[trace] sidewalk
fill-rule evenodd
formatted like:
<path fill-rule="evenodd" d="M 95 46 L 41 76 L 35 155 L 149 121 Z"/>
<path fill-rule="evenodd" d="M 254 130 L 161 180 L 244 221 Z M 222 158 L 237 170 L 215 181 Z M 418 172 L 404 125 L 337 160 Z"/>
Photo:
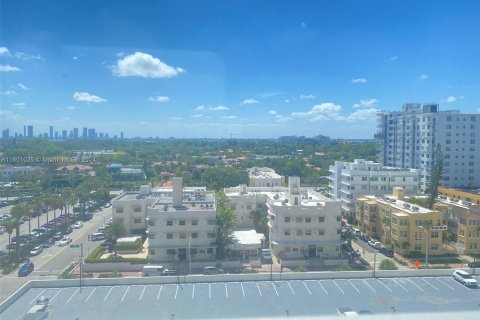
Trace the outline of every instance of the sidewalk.
<path fill-rule="evenodd" d="M 407 266 L 405 266 L 399 263 L 392 258 L 386 257 L 382 254 L 377 252 L 369 252 L 355 242 L 352 242 L 352 248 L 360 253 L 360 256 L 368 262 L 373 269 L 374 263 L 375 260 L 375 269 L 379 270 L 379 266 L 381 262 L 385 259 L 391 259 L 395 264 L 398 268 L 400 270 L 406 270 L 411 269 Z"/>

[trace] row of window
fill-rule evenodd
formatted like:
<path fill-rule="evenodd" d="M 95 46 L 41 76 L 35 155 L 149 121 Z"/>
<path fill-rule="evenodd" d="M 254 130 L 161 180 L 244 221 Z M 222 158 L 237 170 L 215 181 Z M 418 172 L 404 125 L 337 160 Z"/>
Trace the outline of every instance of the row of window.
<path fill-rule="evenodd" d="M 304 236 L 302 235 L 308 236 L 315 235 L 324 236 L 326 233 L 326 231 L 322 229 L 323 230 L 313 230 L 313 231 L 309 229 L 305 230 L 290 230 L 286 229 L 285 231 L 284 229 L 284 235 L 287 236 Z M 338 231 L 337 229 L 337 234 L 341 233 L 340 232 L 340 228 Z"/>
<path fill-rule="evenodd" d="M 183 239 L 187 239 L 187 234 L 185 233 L 181 233 L 175 234 L 171 233 L 167 233 L 165 238 L 170 240 L 176 238 Z M 191 239 L 197 239 L 198 237 L 198 233 L 190 233 L 188 237 L 191 237 Z M 216 234 L 214 233 L 207 233 L 207 238 L 216 238 Z M 156 235 L 157 234 L 149 233 L 148 236 L 149 239 L 155 239 Z"/>
<path fill-rule="evenodd" d="M 435 251 L 439 250 L 439 248 L 438 244 L 431 244 L 430 247 L 430 251 Z M 415 244 L 414 246 L 414 250 L 417 251 L 422 251 L 422 245 L 420 244 Z"/>
<path fill-rule="evenodd" d="M 190 254 L 192 255 L 199 254 L 212 254 L 214 253 L 214 249 L 213 248 L 199 249 L 195 248 L 191 248 L 190 250 Z M 176 255 L 177 253 L 177 249 L 166 249 L 166 251 L 167 255 L 172 256 Z M 155 255 L 156 253 L 156 249 L 149 249 L 149 255 Z"/>
<path fill-rule="evenodd" d="M 293 222 L 298 223 L 303 223 L 301 222 L 309 223 L 313 223 L 311 222 L 317 220 L 316 218 L 308 217 L 284 217 L 284 222 L 287 223 Z M 325 217 L 318 217 L 318 222 L 320 223 L 324 223 L 326 219 Z M 336 218 L 337 222 L 340 222 L 341 220 L 341 216 L 339 216 Z"/>

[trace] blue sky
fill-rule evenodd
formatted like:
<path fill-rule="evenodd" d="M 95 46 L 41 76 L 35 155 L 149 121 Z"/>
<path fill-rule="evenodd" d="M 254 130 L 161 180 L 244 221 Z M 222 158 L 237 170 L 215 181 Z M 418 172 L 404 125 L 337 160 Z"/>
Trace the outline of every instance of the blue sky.
<path fill-rule="evenodd" d="M 118 135 L 122 130 L 126 136 L 271 138 L 286 135 L 325 135 L 349 138 L 371 138 L 376 129 L 375 115 L 378 110 L 400 110 L 402 104 L 408 102 L 437 102 L 441 110 L 456 109 L 471 113 L 480 112 L 480 1 L 149 1 L 44 1 L 2 0 L 0 4 L 0 127 L 21 133 L 24 124 L 33 124 L 35 133 L 46 132 L 50 124 L 57 130 L 87 127 Z"/>

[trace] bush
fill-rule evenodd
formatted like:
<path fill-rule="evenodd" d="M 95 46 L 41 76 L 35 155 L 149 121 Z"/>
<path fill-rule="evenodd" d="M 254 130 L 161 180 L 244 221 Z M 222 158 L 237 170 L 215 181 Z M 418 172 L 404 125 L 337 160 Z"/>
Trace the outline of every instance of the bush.
<path fill-rule="evenodd" d="M 111 272 L 113 273 L 100 274 L 99 277 L 100 278 L 118 278 L 123 277 L 123 274 L 119 272 L 115 271 Z"/>
<path fill-rule="evenodd" d="M 59 279 L 70 279 L 74 278 L 72 272 L 74 269 L 76 265 L 77 264 L 71 263 L 69 267 L 68 267 L 59 275 Z"/>
<path fill-rule="evenodd" d="M 307 269 L 305 267 L 301 266 L 302 267 L 299 267 L 294 271 L 299 272 L 307 272 Z"/>
<path fill-rule="evenodd" d="M 258 271 L 254 269 L 250 268 L 246 269 L 245 269 L 241 272 L 244 273 L 248 273 L 246 274 L 253 273 L 258 273 Z"/>
<path fill-rule="evenodd" d="M 90 263 L 90 261 L 95 260 L 97 260 L 100 255 L 102 254 L 104 249 L 100 246 L 99 246 L 92 250 L 92 252 L 85 258 L 85 262 Z"/>
<path fill-rule="evenodd" d="M 362 265 L 367 267 L 371 265 L 364 259 L 365 258 L 360 257 L 358 259 Z"/>
<path fill-rule="evenodd" d="M 384 259 L 380 264 L 379 269 L 382 270 L 397 270 L 398 268 L 395 264 L 391 259 Z"/>
<path fill-rule="evenodd" d="M 352 271 L 353 269 L 348 265 L 341 265 L 337 267 L 333 270 L 336 271 Z"/>

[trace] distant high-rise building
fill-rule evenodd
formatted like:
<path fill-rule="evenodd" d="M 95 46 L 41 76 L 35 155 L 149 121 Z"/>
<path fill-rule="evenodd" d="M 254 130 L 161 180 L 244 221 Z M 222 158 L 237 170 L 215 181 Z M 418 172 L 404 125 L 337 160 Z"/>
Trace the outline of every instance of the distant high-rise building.
<path fill-rule="evenodd" d="M 62 139 L 66 140 L 68 138 L 67 131 L 68 130 L 62 130 Z"/>
<path fill-rule="evenodd" d="M 83 139 L 87 139 L 88 137 L 88 129 L 85 127 L 84 126 L 82 133 L 82 137 Z"/>
<path fill-rule="evenodd" d="M 24 124 L 23 129 L 23 137 L 25 138 L 27 135 L 27 128 Z"/>
<path fill-rule="evenodd" d="M 52 139 L 53 139 L 54 135 L 53 126 L 49 126 L 49 138 Z"/>
<path fill-rule="evenodd" d="M 32 139 L 34 137 L 33 134 L 33 125 L 29 125 L 27 126 L 27 130 L 28 134 L 27 135 L 29 139 Z"/>
<path fill-rule="evenodd" d="M 73 139 L 78 139 L 78 135 L 79 131 L 78 128 L 73 128 Z"/>
<path fill-rule="evenodd" d="M 396 167 L 420 169 L 421 179 L 420 184 L 423 191 L 427 189 L 427 184 L 431 177 L 431 171 L 435 161 L 434 157 L 436 146 L 440 145 L 444 160 L 444 171 L 442 177 L 441 185 L 448 187 L 473 188 L 480 188 L 480 159 L 478 155 L 480 151 L 480 114 L 462 114 L 457 110 L 439 111 L 437 104 L 426 104 L 422 106 L 416 103 L 404 104 L 402 112 L 381 112 L 378 116 L 379 130 L 374 136 L 381 144 L 380 160 L 383 165 Z"/>
<path fill-rule="evenodd" d="M 8 128 L 3 130 L 2 131 L 2 139 L 8 139 L 10 135 L 9 134 L 9 130 Z"/>
<path fill-rule="evenodd" d="M 124 139 L 124 135 L 123 132 L 121 132 L 120 137 L 120 139 Z"/>
<path fill-rule="evenodd" d="M 96 133 L 94 128 L 89 128 L 88 131 L 88 139 L 96 139 Z"/>
<path fill-rule="evenodd" d="M 57 140 L 59 135 L 58 131 L 55 131 L 55 139 Z"/>

